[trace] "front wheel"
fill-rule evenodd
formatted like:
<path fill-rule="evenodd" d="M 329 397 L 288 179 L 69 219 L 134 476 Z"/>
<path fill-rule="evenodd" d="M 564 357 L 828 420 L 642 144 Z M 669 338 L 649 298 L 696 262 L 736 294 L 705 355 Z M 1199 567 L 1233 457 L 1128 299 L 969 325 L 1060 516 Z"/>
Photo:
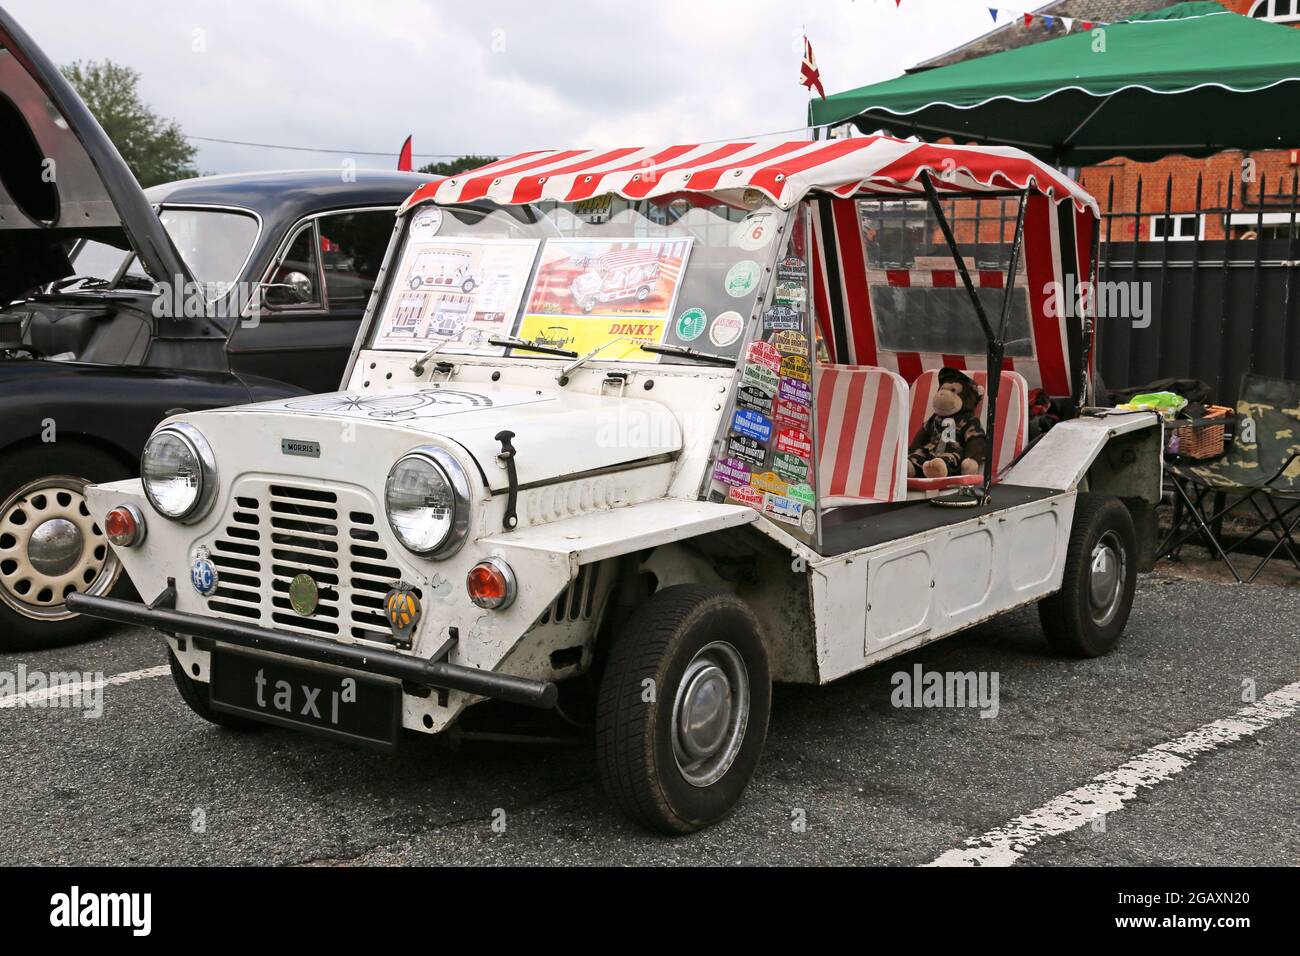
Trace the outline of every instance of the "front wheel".
<path fill-rule="evenodd" d="M 106 622 L 77 615 L 65 608 L 66 597 L 74 592 L 98 596 L 125 597 L 130 587 L 107 539 L 90 512 L 84 493 L 88 485 L 126 478 L 130 472 L 120 463 L 100 450 L 68 442 L 28 448 L 0 454 L 0 651 L 39 649 L 86 639 L 108 628 Z"/>
<path fill-rule="evenodd" d="M 1122 502 L 1109 496 L 1080 494 L 1077 500 L 1067 552 L 1061 591 L 1038 602 L 1040 620 L 1049 643 L 1057 653 L 1074 657 L 1097 657 L 1109 652 L 1116 644 L 1126 625 L 1131 609 L 1136 586 L 1137 562 L 1136 536 L 1131 515 Z"/>
<path fill-rule="evenodd" d="M 673 834 L 689 833 L 720 820 L 735 806 L 756 769 L 765 740 L 771 697 L 769 669 L 757 619 L 744 601 L 727 592 L 696 585 L 678 585 L 655 593 L 633 616 L 614 645 L 600 685 L 596 721 L 597 762 L 604 789 L 616 805 L 634 821 L 650 829 Z"/>

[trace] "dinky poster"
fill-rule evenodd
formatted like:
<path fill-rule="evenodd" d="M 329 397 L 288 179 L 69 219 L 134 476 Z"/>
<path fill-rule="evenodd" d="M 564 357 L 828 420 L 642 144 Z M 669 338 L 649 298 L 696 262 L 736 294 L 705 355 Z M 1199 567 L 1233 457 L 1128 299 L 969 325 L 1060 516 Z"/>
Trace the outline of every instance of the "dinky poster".
<path fill-rule="evenodd" d="M 640 342 L 661 342 L 676 302 L 693 241 L 691 237 L 605 239 L 550 239 L 545 242 L 518 335 L 535 342 L 584 354 L 601 345 L 613 342 L 597 356 L 606 360 L 656 361 L 657 357 L 638 348 Z"/>

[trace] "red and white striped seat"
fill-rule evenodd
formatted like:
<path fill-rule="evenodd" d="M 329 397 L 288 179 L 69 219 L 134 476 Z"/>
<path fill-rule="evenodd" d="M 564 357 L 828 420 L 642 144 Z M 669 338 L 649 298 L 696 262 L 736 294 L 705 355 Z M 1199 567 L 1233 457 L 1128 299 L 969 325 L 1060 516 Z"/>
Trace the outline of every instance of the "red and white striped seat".
<path fill-rule="evenodd" d="M 904 500 L 906 496 L 906 475 L 908 394 L 905 381 L 896 373 L 878 367 L 819 364 L 815 405 L 817 415 L 819 504 L 823 507 Z"/>
<path fill-rule="evenodd" d="M 992 450 L 993 472 L 995 478 L 1014 461 L 1025 445 L 1028 419 L 1028 387 L 1024 378 L 1016 372 L 1002 371 L 998 395 L 997 429 L 999 440 Z M 923 371 L 912 384 L 907 438 L 908 444 L 932 412 L 932 399 L 938 388 L 938 369 Z M 913 491 L 934 491 L 956 486 L 982 484 L 983 474 L 967 476 L 951 476 L 939 478 L 907 478 L 907 489 Z M 981 387 L 987 388 L 987 371 L 972 370 L 964 372 Z M 987 429 L 986 404 L 981 400 L 978 411 L 981 424 Z"/>

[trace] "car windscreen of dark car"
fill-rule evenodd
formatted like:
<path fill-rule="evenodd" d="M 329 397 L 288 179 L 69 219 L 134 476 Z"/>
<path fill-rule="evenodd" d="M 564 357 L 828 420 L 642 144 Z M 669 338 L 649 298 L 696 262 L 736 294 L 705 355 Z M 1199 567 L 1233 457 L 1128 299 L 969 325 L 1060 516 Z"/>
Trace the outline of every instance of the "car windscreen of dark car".
<path fill-rule="evenodd" d="M 163 207 L 160 219 L 195 279 L 207 289 L 209 299 L 223 295 L 239 277 L 255 243 L 259 230 L 258 220 L 251 214 L 236 211 Z M 74 275 L 112 280 L 125 254 L 99 242 L 86 242 L 79 247 L 73 261 Z M 147 277 L 136 258 L 125 274 L 137 278 Z"/>

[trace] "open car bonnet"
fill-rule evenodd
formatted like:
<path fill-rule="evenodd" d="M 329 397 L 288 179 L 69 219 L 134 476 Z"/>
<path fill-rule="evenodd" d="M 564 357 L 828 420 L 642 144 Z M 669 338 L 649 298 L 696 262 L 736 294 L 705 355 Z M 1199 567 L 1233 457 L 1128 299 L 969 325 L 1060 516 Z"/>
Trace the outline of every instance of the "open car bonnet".
<path fill-rule="evenodd" d="M 422 436 L 447 438 L 465 448 L 477 461 L 494 492 L 507 487 L 506 473 L 496 463 L 503 444 L 496 436 L 503 431 L 511 432 L 519 484 L 524 486 L 677 454 L 682 448 L 682 431 L 674 415 L 663 405 L 641 399 L 602 397 L 567 392 L 559 388 L 545 390 L 478 384 L 460 386 L 423 385 L 368 392 L 338 392 L 242 406 L 208 414 L 236 415 L 309 416 L 411 431 L 411 447 L 421 444 Z"/>
<path fill-rule="evenodd" d="M 0 303 L 34 286 L 65 277 L 69 267 L 62 249 L 67 240 L 84 235 L 123 235 L 139 256 L 142 266 L 155 281 L 182 284 L 190 279 L 186 267 L 125 161 L 60 71 L 4 9 L 0 8 L 0 179 L 0 247 L 6 270 L 0 278 Z"/>

